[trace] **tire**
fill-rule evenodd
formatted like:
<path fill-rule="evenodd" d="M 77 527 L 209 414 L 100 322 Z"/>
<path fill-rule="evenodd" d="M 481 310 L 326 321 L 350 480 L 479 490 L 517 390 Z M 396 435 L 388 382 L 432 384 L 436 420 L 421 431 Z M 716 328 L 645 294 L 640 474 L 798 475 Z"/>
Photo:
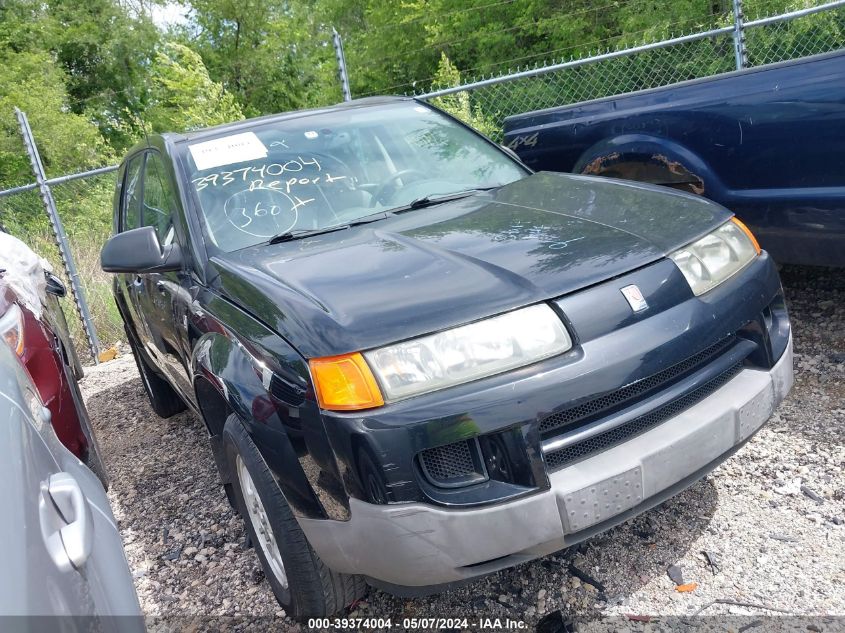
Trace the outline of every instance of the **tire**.
<path fill-rule="evenodd" d="M 149 365 L 128 331 L 127 338 L 134 357 L 143 386 L 154 412 L 161 418 L 168 418 L 185 410 L 186 406 L 178 394 L 167 381 L 156 373 Z"/>
<path fill-rule="evenodd" d="M 270 471 L 239 418 L 233 414 L 227 419 L 223 432 L 223 445 L 232 474 L 232 487 L 237 509 L 245 523 L 249 537 L 276 598 L 288 616 L 301 620 L 307 618 L 326 617 L 336 613 L 366 594 L 366 585 L 362 576 L 336 573 L 327 567 L 311 547 Z"/>

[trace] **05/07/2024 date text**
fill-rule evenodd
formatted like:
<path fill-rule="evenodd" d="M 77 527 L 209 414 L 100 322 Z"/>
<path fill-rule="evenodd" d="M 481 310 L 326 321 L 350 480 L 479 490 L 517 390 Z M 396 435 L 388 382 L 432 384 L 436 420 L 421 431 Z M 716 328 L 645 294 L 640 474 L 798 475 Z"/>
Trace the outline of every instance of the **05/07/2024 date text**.
<path fill-rule="evenodd" d="M 443 618 L 429 617 L 400 619 L 367 617 L 369 618 L 310 618 L 307 623 L 308 628 L 323 630 L 332 629 L 363 629 L 382 630 L 394 628 L 401 628 L 407 630 L 453 630 L 457 629 L 484 630 L 525 630 L 529 627 L 524 621 L 507 618 L 481 618 L 477 619 L 461 618 Z"/>

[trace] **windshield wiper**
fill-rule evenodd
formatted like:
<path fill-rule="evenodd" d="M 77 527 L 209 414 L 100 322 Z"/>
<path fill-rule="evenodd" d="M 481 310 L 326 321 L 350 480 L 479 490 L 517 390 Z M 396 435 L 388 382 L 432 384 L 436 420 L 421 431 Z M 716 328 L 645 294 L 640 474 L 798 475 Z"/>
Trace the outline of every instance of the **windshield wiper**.
<path fill-rule="evenodd" d="M 392 214 L 389 212 L 379 212 L 379 213 L 368 215 L 346 223 L 315 229 L 307 229 L 283 232 L 269 239 L 267 243 L 271 245 L 305 238 L 316 235 L 320 235 L 347 229 L 377 221 L 387 217 Z"/>
<path fill-rule="evenodd" d="M 347 229 L 380 220 L 402 212 L 424 208 L 450 201 L 467 197 L 479 192 L 488 191 L 499 188 L 499 186 L 474 188 L 437 196 L 426 196 L 416 199 L 405 205 L 361 217 L 355 220 L 341 224 L 315 229 L 307 229 L 283 232 L 269 239 L 267 243 L 271 245 L 306 238 L 311 236 L 324 234 Z"/>
<path fill-rule="evenodd" d="M 420 209 L 455 200 L 471 196 L 476 193 L 493 190 L 498 188 L 498 186 L 491 186 L 465 190 L 437 196 L 433 196 L 427 195 L 413 200 L 409 203 L 389 210 L 393 213 L 401 213 L 406 211 Z"/>

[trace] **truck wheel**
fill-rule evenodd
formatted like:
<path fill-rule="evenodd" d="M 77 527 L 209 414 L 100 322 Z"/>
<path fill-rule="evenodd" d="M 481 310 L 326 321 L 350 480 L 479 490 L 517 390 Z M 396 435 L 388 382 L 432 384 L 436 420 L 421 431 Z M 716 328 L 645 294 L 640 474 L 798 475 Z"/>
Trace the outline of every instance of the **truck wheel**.
<path fill-rule="evenodd" d="M 161 377 L 152 370 L 134 342 L 131 335 L 127 332 L 127 338 L 134 357 L 143 386 L 154 412 L 161 418 L 168 418 L 185 410 L 186 406 L 174 389 Z"/>
<path fill-rule="evenodd" d="M 335 573 L 325 565 L 311 547 L 265 462 L 237 416 L 232 414 L 227 419 L 223 432 L 223 440 L 228 462 L 233 470 L 233 489 L 237 509 L 243 519 L 266 576 L 279 603 L 288 615 L 294 618 L 326 617 L 339 611 L 366 593 L 366 585 L 362 576 Z"/>

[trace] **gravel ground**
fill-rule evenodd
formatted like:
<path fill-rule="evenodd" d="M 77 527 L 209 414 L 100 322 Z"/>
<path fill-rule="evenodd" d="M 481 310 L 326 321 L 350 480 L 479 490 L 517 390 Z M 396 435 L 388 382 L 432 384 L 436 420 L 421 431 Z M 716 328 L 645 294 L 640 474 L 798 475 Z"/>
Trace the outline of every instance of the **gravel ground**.
<path fill-rule="evenodd" d="M 845 279 L 841 271 L 795 267 L 782 270 L 794 326 L 796 383 L 789 397 L 755 439 L 705 479 L 665 504 L 576 548 L 483 579 L 458 590 L 416 600 L 400 599 L 374 589 L 350 614 L 357 617 L 431 617 L 508 618 L 524 621 L 529 629 L 560 630 L 560 621 L 570 619 L 639 622 L 629 616 L 652 616 L 652 628 L 669 616 L 732 614 L 758 617 L 785 613 L 818 616 L 845 616 Z M 218 479 L 202 422 L 186 412 L 165 421 L 156 417 L 148 405 L 131 355 L 89 369 L 82 386 L 111 477 L 110 498 L 120 527 L 142 607 L 147 615 L 164 617 L 235 616 L 238 628 L 257 622 L 261 627 L 298 628 L 278 607 L 252 550 L 245 549 L 243 524 L 228 505 Z M 698 583 L 694 591 L 679 593 L 666 570 L 678 567 L 685 583 Z M 827 619 L 801 626 L 798 630 L 828 630 L 842 626 L 845 619 Z M 760 620 L 751 618 L 747 624 L 759 627 Z"/>

